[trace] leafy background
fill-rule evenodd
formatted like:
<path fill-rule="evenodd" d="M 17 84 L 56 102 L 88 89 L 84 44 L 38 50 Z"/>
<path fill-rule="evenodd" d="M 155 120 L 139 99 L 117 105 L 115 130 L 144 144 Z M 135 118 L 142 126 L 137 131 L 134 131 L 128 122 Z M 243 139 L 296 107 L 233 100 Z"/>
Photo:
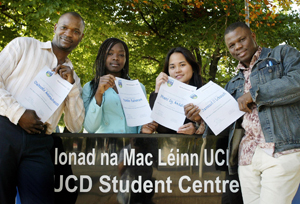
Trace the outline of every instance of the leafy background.
<path fill-rule="evenodd" d="M 231 0 L 150 0 L 146 1 L 136 0 L 54 0 L 21 0 L 17 1 L 7 0 L 0 0 L 0 51 L 15 37 L 22 36 L 33 37 L 42 41 L 52 40 L 54 34 L 53 29 L 61 14 L 70 11 L 75 11 L 81 14 L 86 23 L 85 36 L 82 42 L 69 56 L 73 63 L 76 72 L 81 79 L 82 86 L 93 78 L 93 66 L 98 49 L 103 41 L 110 37 L 116 37 L 122 39 L 128 44 L 130 51 L 130 75 L 131 79 L 137 79 L 145 85 L 148 94 L 154 90 L 156 77 L 161 72 L 166 54 L 170 48 L 177 46 L 183 46 L 193 51 L 201 68 L 201 74 L 205 84 L 211 79 L 223 87 L 233 75 L 237 62 L 231 58 L 224 44 L 223 33 L 228 25 L 237 21 L 246 21 L 256 34 L 259 45 L 267 47 L 274 47 L 279 44 L 286 43 L 298 49 L 300 48 L 299 29 L 299 12 L 292 9 L 300 4 L 300 0 L 255 0 L 251 1 Z M 245 2 L 249 3 L 249 18 L 246 20 Z"/>

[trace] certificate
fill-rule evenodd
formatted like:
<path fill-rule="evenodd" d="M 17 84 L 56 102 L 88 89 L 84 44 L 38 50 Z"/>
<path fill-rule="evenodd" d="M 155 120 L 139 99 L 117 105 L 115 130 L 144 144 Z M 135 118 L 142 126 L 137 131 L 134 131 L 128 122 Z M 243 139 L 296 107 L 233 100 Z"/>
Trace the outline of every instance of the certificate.
<path fill-rule="evenodd" d="M 121 102 L 124 112 L 126 119 L 127 125 L 130 127 L 138 126 L 146 124 L 152 122 L 152 120 L 150 116 L 151 114 L 151 110 L 148 102 L 140 84 L 138 80 L 128 80 L 116 77 L 115 83 L 118 91 Z"/>
<path fill-rule="evenodd" d="M 200 109 L 200 115 L 216 136 L 221 132 L 227 127 L 242 116 L 245 112 L 240 111 L 237 101 L 224 89 L 218 85 L 211 81 L 210 81 L 192 94 L 189 102 L 197 105 Z"/>
<path fill-rule="evenodd" d="M 37 75 L 24 91 L 19 95 L 16 99 L 21 105 L 27 109 L 33 109 L 41 119 L 42 122 L 46 122 L 56 110 L 64 100 L 70 91 L 73 86 L 72 84 L 62 78 L 59 74 L 55 74 L 49 67 L 45 66 Z"/>
<path fill-rule="evenodd" d="M 151 116 L 153 120 L 162 125 L 173 130 L 177 131 L 183 124 L 185 120 L 184 105 L 187 104 L 188 99 L 189 95 L 196 90 L 196 87 L 188 85 L 179 81 L 169 77 L 167 83 L 161 84 L 156 100 L 154 104 Z"/>

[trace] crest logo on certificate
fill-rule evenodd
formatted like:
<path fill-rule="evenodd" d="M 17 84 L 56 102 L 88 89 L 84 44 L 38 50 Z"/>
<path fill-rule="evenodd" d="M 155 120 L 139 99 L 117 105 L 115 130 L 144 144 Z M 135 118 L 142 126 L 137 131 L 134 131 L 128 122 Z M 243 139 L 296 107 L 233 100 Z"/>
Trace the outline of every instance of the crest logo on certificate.
<path fill-rule="evenodd" d="M 49 71 L 46 72 L 46 76 L 51 77 L 54 73 L 54 72 L 49 70 Z"/>

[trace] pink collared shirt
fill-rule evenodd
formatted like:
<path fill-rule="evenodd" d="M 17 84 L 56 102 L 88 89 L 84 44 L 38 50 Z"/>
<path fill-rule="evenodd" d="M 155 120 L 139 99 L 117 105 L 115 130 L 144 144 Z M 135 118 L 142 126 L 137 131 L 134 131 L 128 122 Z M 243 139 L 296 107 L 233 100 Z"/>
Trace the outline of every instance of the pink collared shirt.
<path fill-rule="evenodd" d="M 56 56 L 53 52 L 51 42 L 41 42 L 32 38 L 25 37 L 21 37 L 13 40 L 1 51 L 0 56 L 0 115 L 7 117 L 10 121 L 16 125 L 26 109 L 15 99 L 29 84 L 43 67 L 47 66 L 50 68 L 55 68 L 58 63 Z M 74 78 L 75 82 L 67 97 L 50 118 L 46 121 L 47 129 L 47 134 L 51 134 L 58 123 L 63 112 L 64 112 L 64 119 L 66 127 L 72 132 L 78 132 L 81 130 L 85 112 L 81 95 L 82 90 L 80 80 L 74 71 Z M 73 65 L 69 59 L 66 59 L 65 65 L 70 66 L 73 70 Z"/>

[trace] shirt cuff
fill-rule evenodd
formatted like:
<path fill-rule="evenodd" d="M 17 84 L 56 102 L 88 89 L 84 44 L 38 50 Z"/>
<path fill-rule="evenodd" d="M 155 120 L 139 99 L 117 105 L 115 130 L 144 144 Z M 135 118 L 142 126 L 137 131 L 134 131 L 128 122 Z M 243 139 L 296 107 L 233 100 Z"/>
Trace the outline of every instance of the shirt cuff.
<path fill-rule="evenodd" d="M 25 113 L 26 109 L 27 108 L 25 108 L 19 104 L 15 104 L 16 107 L 15 108 L 11 107 L 9 112 L 11 113 L 7 114 L 6 115 L 13 124 L 17 125 L 22 115 Z M 15 109 L 16 109 L 15 111 L 11 111 Z"/>

